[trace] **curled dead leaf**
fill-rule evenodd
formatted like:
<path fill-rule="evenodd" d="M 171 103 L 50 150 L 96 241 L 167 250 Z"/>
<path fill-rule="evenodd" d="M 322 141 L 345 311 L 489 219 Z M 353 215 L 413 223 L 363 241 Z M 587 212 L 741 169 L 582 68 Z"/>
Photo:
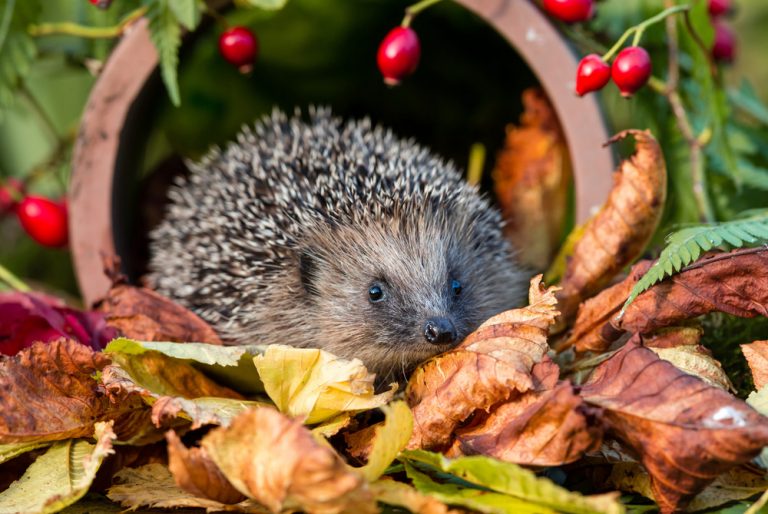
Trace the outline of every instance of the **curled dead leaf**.
<path fill-rule="evenodd" d="M 768 382 L 768 341 L 756 341 L 749 344 L 741 345 L 742 351 L 749 365 L 756 391 L 762 389 Z"/>
<path fill-rule="evenodd" d="M 168 466 L 177 485 L 182 489 L 197 497 L 207 498 L 225 504 L 234 504 L 245 500 L 245 496 L 235 489 L 224 476 L 207 454 L 205 448 L 186 448 L 174 431 L 167 431 L 166 436 L 168 452 Z"/>
<path fill-rule="evenodd" d="M 638 456 L 651 477 L 654 496 L 663 513 L 682 509 L 699 492 L 721 474 L 755 457 L 768 442 L 768 421 L 745 403 L 729 394 L 679 370 L 647 349 L 637 345 L 636 341 L 628 344 L 597 368 L 581 392 L 586 401 L 603 409 L 603 417 L 611 433 L 626 443 Z"/>
<path fill-rule="evenodd" d="M 571 176 L 570 163 L 566 144 L 556 115 L 545 94 L 539 89 L 527 89 L 522 94 L 523 109 L 520 127 L 508 126 L 504 149 L 498 154 L 493 173 L 494 190 L 505 221 L 504 232 L 518 251 L 517 258 L 521 263 L 534 269 L 541 270 L 550 262 L 560 242 L 564 224 L 567 204 L 567 191 Z"/>
<path fill-rule="evenodd" d="M 120 402 L 112 402 L 92 376 L 110 363 L 108 358 L 75 341 L 61 339 L 48 344 L 37 343 L 14 356 L 0 358 L 0 419 L 0 444 L 6 443 L 32 441 L 50 441 L 91 436 L 95 422 L 122 418 L 144 408 L 140 399 L 136 397 L 123 397 Z M 114 429 L 120 436 L 122 423 L 118 421 Z"/>
<path fill-rule="evenodd" d="M 201 445 L 225 477 L 237 490 L 276 513 L 282 510 L 298 509 L 313 514 L 358 513 L 362 514 L 377 512 L 374 499 L 362 476 L 349 468 L 332 449 L 317 442 L 309 431 L 298 421 L 290 419 L 272 408 L 258 408 L 247 411 L 234 419 L 231 426 L 214 429 L 202 441 Z"/>
<path fill-rule="evenodd" d="M 552 389 L 544 392 L 531 391 L 497 406 L 486 416 L 480 416 L 468 426 L 457 430 L 457 440 L 449 456 L 482 454 L 518 464 L 540 466 L 555 466 L 576 461 L 589 451 L 597 449 L 601 444 L 603 428 L 597 415 L 599 410 L 586 405 L 569 382 L 561 382 Z"/>
<path fill-rule="evenodd" d="M 682 371 L 699 378 L 711 385 L 727 391 L 735 391 L 734 387 L 721 365 L 704 346 L 695 344 L 661 348 L 653 347 L 649 348 L 661 358 L 669 362 Z"/>
<path fill-rule="evenodd" d="M 661 217 L 666 194 L 667 183 L 665 162 L 660 147 L 649 131 L 629 130 L 617 134 L 610 142 L 620 141 L 630 135 L 635 139 L 636 151 L 630 158 L 622 162 L 614 175 L 614 185 L 604 206 L 588 223 L 583 232 L 583 237 L 574 247 L 573 253 L 568 260 L 558 296 L 560 301 L 559 308 L 565 321 L 571 319 L 581 302 L 601 289 L 622 269 L 640 255 L 656 228 Z"/>
<path fill-rule="evenodd" d="M 543 291 L 540 275 L 531 279 L 529 307 L 504 312 L 486 321 L 457 348 L 427 361 L 413 373 L 406 391 L 406 398 L 414 414 L 414 429 L 408 448 L 445 449 L 450 445 L 455 428 L 466 420 L 476 411 L 485 410 L 515 394 L 531 390 L 536 386 L 531 371 L 535 363 L 546 361 L 548 327 L 556 317 L 554 287 Z"/>
<path fill-rule="evenodd" d="M 678 324 L 682 321 L 716 311 L 747 318 L 758 316 L 768 316 L 768 249 L 761 247 L 709 255 L 683 269 L 680 273 L 655 285 L 640 295 L 627 308 L 616 328 L 633 333 L 649 333 L 659 328 Z"/>
<path fill-rule="evenodd" d="M 108 293 L 96 308 L 106 317 L 107 325 L 116 329 L 125 337 L 145 341 L 202 342 L 221 345 L 222 341 L 211 327 L 195 314 L 171 300 L 149 289 L 118 283 Z"/>

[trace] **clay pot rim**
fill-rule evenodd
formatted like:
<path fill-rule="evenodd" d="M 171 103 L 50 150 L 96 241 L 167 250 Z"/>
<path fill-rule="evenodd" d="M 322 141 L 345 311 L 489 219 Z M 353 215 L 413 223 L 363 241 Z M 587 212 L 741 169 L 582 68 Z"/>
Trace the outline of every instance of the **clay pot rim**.
<path fill-rule="evenodd" d="M 86 305 L 90 305 L 104 297 L 111 284 L 102 269 L 104 258 L 115 254 L 114 236 L 112 231 L 114 173 L 122 139 L 122 128 L 133 104 L 157 67 L 157 54 L 150 40 L 146 19 L 135 23 L 115 48 L 90 94 L 83 116 L 73 155 L 72 178 L 68 197 L 70 213 L 70 242 L 78 283 Z M 568 42 L 563 38 L 545 15 L 532 2 L 509 0 L 455 0 L 461 5 L 480 16 L 512 45 L 536 76 L 552 103 L 562 126 L 571 158 L 574 174 L 577 222 L 586 221 L 607 196 L 610 188 L 608 177 L 614 166 L 612 154 L 601 145 L 609 138 L 596 96 L 578 98 L 573 91 L 573 82 L 578 62 Z"/>

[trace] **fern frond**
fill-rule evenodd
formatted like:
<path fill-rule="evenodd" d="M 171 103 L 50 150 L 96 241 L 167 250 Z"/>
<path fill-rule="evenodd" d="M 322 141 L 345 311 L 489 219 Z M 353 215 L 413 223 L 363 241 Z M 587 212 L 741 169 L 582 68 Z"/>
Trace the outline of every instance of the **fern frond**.
<path fill-rule="evenodd" d="M 180 105 L 180 98 L 177 69 L 179 60 L 178 54 L 181 43 L 181 27 L 174 11 L 170 5 L 169 0 L 157 0 L 149 3 L 146 16 L 149 20 L 150 37 L 158 53 L 162 77 L 172 103 L 176 106 Z"/>
<path fill-rule="evenodd" d="M 704 253 L 716 247 L 724 247 L 739 248 L 746 245 L 768 244 L 768 212 L 750 217 L 720 224 L 689 227 L 678 231 L 667 237 L 667 245 L 662 252 L 658 260 L 634 286 L 618 317 L 622 317 L 626 309 L 638 296 L 655 284 L 677 273 L 684 267 L 696 261 Z"/>

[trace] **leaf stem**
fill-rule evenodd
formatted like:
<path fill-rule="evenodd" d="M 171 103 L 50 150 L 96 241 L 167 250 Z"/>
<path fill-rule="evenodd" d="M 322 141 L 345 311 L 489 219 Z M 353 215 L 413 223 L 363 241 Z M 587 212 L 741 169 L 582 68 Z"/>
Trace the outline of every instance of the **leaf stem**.
<path fill-rule="evenodd" d="M 415 16 L 422 11 L 443 0 L 421 0 L 405 9 L 405 15 L 401 23 L 401 27 L 409 27 Z"/>
<path fill-rule="evenodd" d="M 0 265 L 0 281 L 4 282 L 10 287 L 15 290 L 21 292 L 27 292 L 31 291 L 30 287 L 1 264 Z"/>
<path fill-rule="evenodd" d="M 643 33 L 648 27 L 663 20 L 672 15 L 690 10 L 690 5 L 685 4 L 670 7 L 650 18 L 632 27 L 628 28 L 614 45 L 602 58 L 607 63 L 613 56 L 623 45 L 630 36 L 634 34 L 632 46 L 638 46 Z"/>
<path fill-rule="evenodd" d="M 28 31 L 32 36 L 67 35 L 93 39 L 110 38 L 120 37 L 126 29 L 130 25 L 145 14 L 147 10 L 146 6 L 136 9 L 125 16 L 117 25 L 105 27 L 100 27 L 86 26 L 71 22 L 44 23 L 35 25 L 30 25 Z"/>

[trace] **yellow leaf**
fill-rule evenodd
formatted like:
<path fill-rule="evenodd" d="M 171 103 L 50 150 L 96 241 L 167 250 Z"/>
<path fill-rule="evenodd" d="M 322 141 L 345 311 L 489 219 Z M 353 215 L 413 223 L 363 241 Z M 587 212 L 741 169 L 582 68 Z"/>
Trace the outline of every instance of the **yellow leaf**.
<path fill-rule="evenodd" d="M 413 416 L 405 401 L 397 401 L 382 408 L 385 414 L 385 422 L 377 428 L 373 441 L 373 446 L 368 458 L 368 463 L 359 470 L 370 483 L 377 480 L 405 447 L 410 439 L 413 428 Z"/>
<path fill-rule="evenodd" d="M 305 349 L 279 345 L 270 345 L 262 355 L 254 357 L 254 362 L 268 395 L 277 406 L 280 411 L 292 417 L 306 416 L 305 423 L 310 424 L 320 423 L 344 412 L 367 410 L 385 405 L 392 397 L 396 388 L 395 383 L 389 391 L 376 395 L 374 391 L 374 375 L 368 371 L 359 359 L 350 360 L 342 359 L 320 349 Z"/>

